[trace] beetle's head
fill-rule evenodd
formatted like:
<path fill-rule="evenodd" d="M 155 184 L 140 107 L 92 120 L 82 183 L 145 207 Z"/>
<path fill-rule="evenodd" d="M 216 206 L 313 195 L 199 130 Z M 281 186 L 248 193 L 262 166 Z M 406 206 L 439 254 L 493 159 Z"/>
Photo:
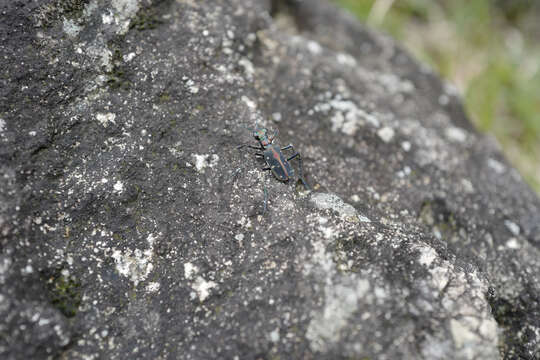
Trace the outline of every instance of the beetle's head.
<path fill-rule="evenodd" d="M 254 138 L 257 140 L 262 140 L 266 138 L 267 138 L 267 130 L 266 128 L 262 128 L 262 129 L 255 130 L 253 133 Z"/>

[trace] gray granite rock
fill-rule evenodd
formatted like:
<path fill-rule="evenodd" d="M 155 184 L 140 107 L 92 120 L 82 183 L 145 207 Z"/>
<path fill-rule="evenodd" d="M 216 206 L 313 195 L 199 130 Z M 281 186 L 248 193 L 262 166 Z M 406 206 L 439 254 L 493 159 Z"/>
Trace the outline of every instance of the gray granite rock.
<path fill-rule="evenodd" d="M 0 25 L 0 169 L 0 359 L 216 359 L 451 359 L 538 358 L 540 349 L 540 202 L 514 169 L 506 163 L 493 140 L 477 133 L 468 121 L 456 92 L 386 37 L 365 29 L 349 16 L 320 1 L 207 0 L 116 0 L 24 1 L 2 1 Z M 306 179 L 314 189 L 309 193 L 298 182 L 279 183 L 249 151 L 238 151 L 236 145 L 250 141 L 254 124 L 279 130 L 282 145 L 292 143 L 302 155 Z M 263 214 L 264 191 L 268 192 L 268 210 Z"/>

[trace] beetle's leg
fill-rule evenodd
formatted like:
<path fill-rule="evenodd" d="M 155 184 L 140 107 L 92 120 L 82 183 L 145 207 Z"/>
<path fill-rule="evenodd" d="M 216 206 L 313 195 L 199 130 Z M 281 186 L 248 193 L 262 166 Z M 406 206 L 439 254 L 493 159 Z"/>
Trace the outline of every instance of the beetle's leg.
<path fill-rule="evenodd" d="M 267 167 L 265 168 L 260 169 L 264 171 L 271 170 L 271 167 Z"/>
<path fill-rule="evenodd" d="M 295 154 L 291 156 L 291 157 L 286 160 L 289 161 L 297 157 L 299 157 L 299 161 L 301 161 L 301 157 L 299 153 L 295 153 Z"/>
<path fill-rule="evenodd" d="M 292 144 L 290 144 L 286 146 L 280 149 L 283 150 L 293 149 L 294 152 L 294 148 Z"/>
<path fill-rule="evenodd" d="M 302 182 L 304 186 L 307 190 L 311 190 L 310 186 L 307 183 L 304 178 L 303 173 L 303 165 L 302 158 L 300 154 L 301 153 L 296 153 L 286 160 L 289 161 L 295 158 L 298 158 L 299 166 L 299 178 Z M 291 146 L 292 148 L 292 145 L 288 145 Z"/>
<path fill-rule="evenodd" d="M 258 153 L 253 154 L 257 157 L 259 157 L 264 158 L 264 154 Z"/>
<path fill-rule="evenodd" d="M 259 147 L 251 145 L 246 144 L 242 144 L 237 147 L 237 149 L 240 149 L 244 147 L 248 147 L 248 148 L 256 150 L 261 150 L 261 149 L 260 145 Z"/>

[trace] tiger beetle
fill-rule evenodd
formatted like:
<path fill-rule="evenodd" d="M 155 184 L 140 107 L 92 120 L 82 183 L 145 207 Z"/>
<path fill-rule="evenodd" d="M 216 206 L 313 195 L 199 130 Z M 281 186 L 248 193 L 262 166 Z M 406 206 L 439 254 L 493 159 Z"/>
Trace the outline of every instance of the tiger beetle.
<path fill-rule="evenodd" d="M 246 146 L 261 152 L 255 153 L 256 157 L 264 159 L 267 166 L 261 169 L 265 171 L 270 170 L 273 174 L 275 178 L 283 182 L 286 182 L 294 176 L 294 171 L 289 162 L 291 160 L 297 158 L 299 162 L 299 178 L 307 190 L 311 190 L 303 176 L 303 167 L 301 155 L 297 152 L 295 152 L 293 145 L 290 144 L 282 148 L 274 142 L 278 133 L 277 129 L 272 136 L 268 136 L 268 132 L 266 128 L 262 128 L 253 130 L 253 136 L 258 142 L 260 146 L 254 146 L 246 144 L 240 145 L 236 148 L 240 149 Z M 282 152 L 284 150 L 288 150 L 291 149 L 295 153 L 287 159 Z M 265 197 L 263 215 L 266 211 L 267 205 L 267 192 L 265 187 L 264 191 Z"/>

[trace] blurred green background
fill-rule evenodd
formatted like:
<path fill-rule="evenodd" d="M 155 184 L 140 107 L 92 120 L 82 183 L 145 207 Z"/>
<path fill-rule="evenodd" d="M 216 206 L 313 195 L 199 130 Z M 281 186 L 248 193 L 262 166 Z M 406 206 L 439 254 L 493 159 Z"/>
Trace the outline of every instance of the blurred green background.
<path fill-rule="evenodd" d="M 420 60 L 429 64 L 459 89 L 464 98 L 465 106 L 470 117 L 480 130 L 493 134 L 503 147 L 506 156 L 535 190 L 540 192 L 540 3 L 534 0 L 334 0 L 373 27 L 382 29 L 397 39 Z"/>

